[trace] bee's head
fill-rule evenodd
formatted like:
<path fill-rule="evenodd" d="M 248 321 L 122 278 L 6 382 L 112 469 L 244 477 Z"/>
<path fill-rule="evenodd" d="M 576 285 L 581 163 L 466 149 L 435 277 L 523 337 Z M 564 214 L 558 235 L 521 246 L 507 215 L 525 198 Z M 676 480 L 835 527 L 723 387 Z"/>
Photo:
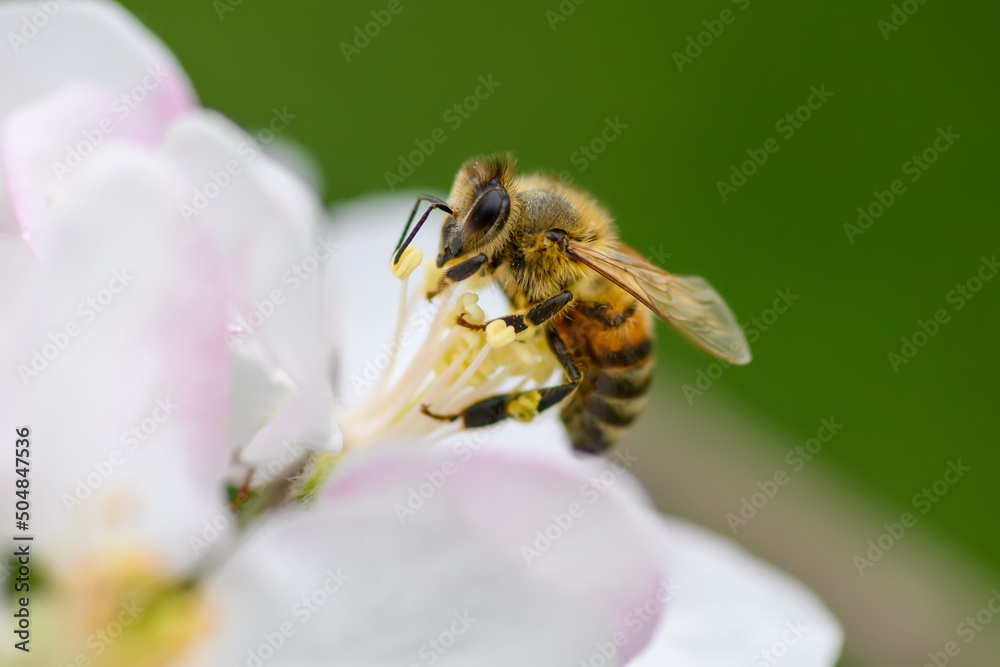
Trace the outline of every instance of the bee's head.
<path fill-rule="evenodd" d="M 474 252 L 484 252 L 488 255 L 501 246 L 509 235 L 509 221 L 518 218 L 519 204 L 514 189 L 515 162 L 511 154 L 496 154 L 486 157 L 474 158 L 466 162 L 457 174 L 449 199 L 452 214 L 445 218 L 442 228 L 437 266 L 441 267 L 449 260 Z"/>

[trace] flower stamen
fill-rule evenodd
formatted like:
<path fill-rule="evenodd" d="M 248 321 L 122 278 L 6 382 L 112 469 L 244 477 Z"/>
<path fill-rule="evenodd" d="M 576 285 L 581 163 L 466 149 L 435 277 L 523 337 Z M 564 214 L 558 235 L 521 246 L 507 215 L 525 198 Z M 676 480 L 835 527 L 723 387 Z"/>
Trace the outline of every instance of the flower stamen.
<path fill-rule="evenodd" d="M 502 320 L 494 320 L 487 325 L 485 331 L 487 344 L 494 348 L 502 348 L 514 341 L 517 333 L 513 326 L 509 325 Z"/>
<path fill-rule="evenodd" d="M 423 252 L 412 246 L 408 246 L 401 255 L 398 262 L 394 262 L 391 266 L 391 270 L 394 276 L 401 280 L 405 280 L 420 266 L 423 261 Z"/>
<path fill-rule="evenodd" d="M 433 414 L 460 415 L 469 405 L 493 395 L 521 392 L 508 408 L 510 416 L 519 421 L 530 421 L 537 415 L 541 394 L 531 386 L 541 386 L 558 369 L 558 363 L 549 349 L 542 328 L 529 327 L 519 333 L 503 319 L 489 320 L 472 287 L 481 287 L 488 282 L 477 277 L 454 284 L 444 278 L 444 271 L 432 261 L 423 262 L 424 274 L 413 294 L 409 294 L 409 277 L 422 256 L 411 246 L 392 268 L 393 274 L 402 281 L 392 359 L 371 393 L 354 409 L 337 416 L 344 439 L 344 451 L 363 448 L 379 441 L 402 437 L 433 438 L 445 431 L 452 434 L 457 428 L 428 417 L 422 408 Z M 407 363 L 397 360 L 405 326 L 416 306 L 416 300 L 430 292 L 436 307 L 425 337 Z M 319 473 L 313 481 L 325 479 L 325 471 Z"/>

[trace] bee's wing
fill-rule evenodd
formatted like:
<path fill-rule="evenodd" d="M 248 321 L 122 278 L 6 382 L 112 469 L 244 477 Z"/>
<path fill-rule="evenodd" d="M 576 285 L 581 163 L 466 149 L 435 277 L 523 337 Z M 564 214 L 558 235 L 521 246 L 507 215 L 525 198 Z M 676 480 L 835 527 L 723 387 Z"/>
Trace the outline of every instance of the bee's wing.
<path fill-rule="evenodd" d="M 751 359 L 749 347 L 742 330 L 730 308 L 710 284 L 701 277 L 673 275 L 649 263 L 627 246 L 620 244 L 612 249 L 599 251 L 580 243 L 569 241 L 565 250 L 573 257 L 631 294 L 658 316 L 702 348 L 720 358 L 736 364 L 748 364 Z"/>

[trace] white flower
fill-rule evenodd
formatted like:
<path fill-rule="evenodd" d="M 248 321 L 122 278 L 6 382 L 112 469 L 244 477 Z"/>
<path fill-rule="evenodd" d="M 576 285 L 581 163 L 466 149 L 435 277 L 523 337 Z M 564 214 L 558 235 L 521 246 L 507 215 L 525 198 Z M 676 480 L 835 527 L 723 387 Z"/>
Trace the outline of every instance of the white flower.
<path fill-rule="evenodd" d="M 562 425 L 549 413 L 529 425 L 509 424 L 483 445 L 484 450 L 500 450 L 559 464 L 589 468 L 587 485 L 557 506 L 566 507 L 576 499 L 586 504 L 598 488 L 624 493 L 655 516 L 653 530 L 666 577 L 645 603 L 649 612 L 665 606 L 664 618 L 650 622 L 657 626 L 650 644 L 628 664 L 655 667 L 666 664 L 715 666 L 751 664 L 780 664 L 795 667 L 834 665 L 839 654 L 842 638 L 840 627 L 812 593 L 774 568 L 755 559 L 727 539 L 669 517 L 658 517 L 627 469 L 633 462 L 626 443 L 608 460 L 573 455 Z M 412 196 L 378 197 L 337 207 L 333 219 L 341 252 L 335 255 L 330 280 L 334 301 L 348 313 L 364 312 L 364 318 L 351 317 L 341 320 L 341 345 L 352 353 L 344 356 L 336 393 L 346 401 L 364 401 L 366 392 L 381 379 L 381 372 L 372 379 L 371 370 L 392 346 L 385 342 L 397 325 L 390 298 L 383 298 L 385 308 L 370 308 L 373 295 L 390 295 L 398 284 L 378 259 L 390 253 L 412 205 Z M 615 631 L 591 638 L 589 649 L 562 662 L 566 664 L 618 664 L 624 650 L 614 645 Z M 632 608 L 615 621 L 624 648 L 632 648 L 633 630 L 647 625 L 643 612 Z M 505 299 L 495 288 L 483 290 L 479 301 L 491 316 L 506 313 Z M 411 336 L 411 345 L 399 350 L 397 364 L 404 366 L 418 354 L 423 337 Z M 414 242 L 428 256 L 438 240 L 427 231 Z M 409 322 L 415 331 L 426 330 L 429 317 L 418 312 Z M 463 447 L 447 439 L 441 445 L 445 450 L 461 453 Z M 613 651 L 615 656 L 602 663 L 603 651 Z M 550 517 L 534 527 L 540 529 L 554 522 Z"/>
<path fill-rule="evenodd" d="M 418 439 L 432 426 L 417 420 L 412 397 L 389 415 L 364 407 L 364 396 L 393 397 L 392 376 L 381 389 L 350 384 L 393 338 L 394 294 L 386 258 L 409 203 L 397 198 L 346 206 L 330 229 L 311 189 L 264 152 L 265 136 L 251 138 L 214 113 L 198 109 L 186 77 L 166 50 L 115 5 L 82 1 L 58 6 L 59 16 L 26 33 L 40 5 L 14 2 L 0 6 L 0 33 L 31 34 L 0 55 L 5 94 L 1 104 L 0 277 L 9 288 L 0 292 L 1 430 L 12 443 L 16 428 L 29 427 L 30 475 L 0 465 L 0 496 L 13 500 L 18 479 L 30 479 L 28 530 L 3 522 L 0 538 L 31 535 L 31 579 L 14 570 L 12 583 L 31 586 L 3 602 L 6 619 L 30 597 L 30 654 L 4 643 L 0 654 L 25 664 L 184 665 L 364 665 L 743 664 L 783 641 L 783 665 L 831 665 L 839 649 L 840 629 L 809 592 L 725 542 L 655 514 L 621 462 L 573 458 L 561 429 L 551 419 L 446 437 L 434 447 Z M 307 450 L 336 453 L 343 443 L 347 455 L 312 502 L 259 514 L 252 500 L 236 514 L 225 483 L 251 482 L 261 497 L 284 484 Z M 437 399 L 459 402 L 478 390 L 471 371 Z M 399 367 L 417 354 L 416 344 L 400 352 Z M 428 361 L 455 350 L 445 344 Z"/>

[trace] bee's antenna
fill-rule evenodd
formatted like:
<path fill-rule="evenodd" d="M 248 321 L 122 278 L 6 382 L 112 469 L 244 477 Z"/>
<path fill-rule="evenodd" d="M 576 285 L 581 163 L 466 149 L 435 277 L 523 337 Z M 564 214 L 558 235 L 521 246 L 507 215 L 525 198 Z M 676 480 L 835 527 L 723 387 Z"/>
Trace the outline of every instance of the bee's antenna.
<path fill-rule="evenodd" d="M 417 199 L 395 249 L 393 259 L 393 264 L 398 263 L 403 252 L 410 244 L 415 236 L 427 219 L 431 211 L 436 209 L 441 210 L 452 216 L 453 211 L 444 200 L 438 197 L 431 195 L 421 194 Z M 425 211 L 407 238 L 407 233 L 410 229 L 419 206 L 422 201 L 427 201 L 431 202 L 431 206 Z"/>

